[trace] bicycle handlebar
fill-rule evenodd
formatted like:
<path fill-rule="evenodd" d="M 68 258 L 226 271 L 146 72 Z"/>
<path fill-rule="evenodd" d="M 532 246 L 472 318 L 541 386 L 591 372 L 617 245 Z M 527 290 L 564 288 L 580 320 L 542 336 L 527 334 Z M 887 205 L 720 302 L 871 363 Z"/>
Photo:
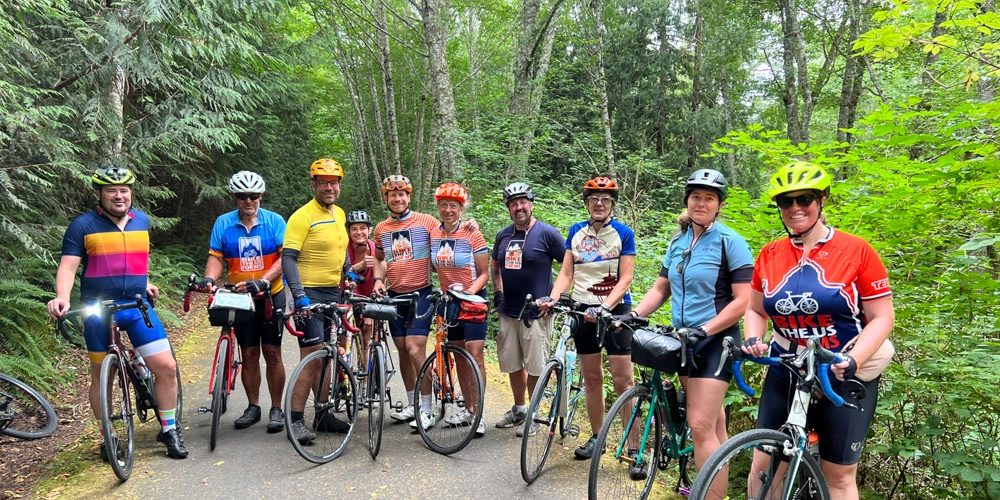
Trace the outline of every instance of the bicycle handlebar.
<path fill-rule="evenodd" d="M 198 278 L 196 274 L 192 273 L 189 277 L 183 301 L 183 309 L 185 313 L 189 312 L 191 299 L 194 293 L 214 294 L 212 290 L 200 288 L 198 285 Z M 262 291 L 251 295 L 252 299 L 257 300 L 264 299 L 265 307 L 265 319 L 270 320 L 274 311 L 273 305 L 269 291 Z M 247 292 L 237 292 L 237 284 L 227 283 L 216 284 L 216 288 L 223 288 L 232 292 L 239 293 L 249 293 Z"/>
<path fill-rule="evenodd" d="M 289 312 L 282 309 L 276 310 L 280 316 L 284 319 L 286 327 L 293 336 L 302 337 L 305 333 L 295 329 L 292 319 L 295 316 L 306 316 L 314 314 L 322 314 L 328 316 L 336 323 L 338 327 L 342 327 L 351 333 L 360 333 L 360 329 L 345 321 L 344 317 L 351 309 L 351 305 L 334 302 L 328 303 L 318 303 L 312 304 L 302 309 L 296 310 Z"/>
<path fill-rule="evenodd" d="M 120 311 L 130 309 L 139 309 L 145 324 L 149 329 L 154 327 L 149 317 L 148 306 L 140 294 L 136 294 L 134 300 L 128 302 L 116 303 L 114 299 L 103 300 L 101 302 L 73 310 L 67 311 L 62 317 L 57 319 L 56 326 L 57 331 L 69 342 L 73 342 L 66 328 L 65 323 L 69 317 L 74 316 L 112 315 Z"/>

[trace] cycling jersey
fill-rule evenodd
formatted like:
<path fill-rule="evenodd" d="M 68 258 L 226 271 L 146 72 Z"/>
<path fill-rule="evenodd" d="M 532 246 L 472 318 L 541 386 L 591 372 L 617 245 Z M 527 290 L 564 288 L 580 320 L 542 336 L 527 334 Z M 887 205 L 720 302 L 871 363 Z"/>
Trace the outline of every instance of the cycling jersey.
<path fill-rule="evenodd" d="M 296 262 L 302 286 L 306 288 L 315 288 L 320 287 L 337 288 L 340 284 L 343 265 L 349 240 L 345 224 L 346 216 L 343 210 L 335 204 L 333 215 L 313 198 L 289 218 L 285 233 L 283 248 L 300 252 Z"/>
<path fill-rule="evenodd" d="M 145 298 L 148 279 L 149 231 L 149 219 L 144 213 L 133 210 L 129 210 L 124 230 L 104 215 L 103 210 L 99 208 L 75 218 L 68 227 L 63 239 L 62 254 L 80 257 L 82 266 L 81 287 L 81 301 L 86 303 L 108 299 L 133 299 L 137 294 Z"/>
<path fill-rule="evenodd" d="M 389 218 L 377 224 L 373 236 L 377 252 L 382 252 L 385 256 L 387 285 L 395 293 L 406 293 L 430 286 L 430 232 L 440 225 L 433 216 L 409 210 L 405 215 L 399 218 Z"/>
<path fill-rule="evenodd" d="M 448 287 L 455 283 L 460 283 L 466 290 L 470 289 L 477 276 L 477 271 L 474 256 L 487 253 L 488 249 L 482 234 L 477 230 L 473 230 L 466 224 L 459 222 L 458 228 L 452 233 L 445 232 L 442 224 L 430 232 L 431 242 L 431 263 L 438 275 L 442 288 Z"/>
<path fill-rule="evenodd" d="M 259 209 L 255 225 L 248 230 L 240 219 L 238 210 L 224 214 L 216 220 L 212 231 L 209 250 L 210 255 L 225 259 L 228 278 L 229 283 L 237 283 L 253 279 L 260 279 L 278 258 L 285 236 L 286 224 L 279 214 L 263 209 Z M 276 294 L 283 289 L 282 280 L 274 279 L 271 286 L 271 293 Z"/>
<path fill-rule="evenodd" d="M 507 316 L 515 318 L 520 314 L 525 298 L 529 293 L 536 298 L 548 296 L 554 284 L 552 269 L 553 262 L 561 263 L 565 253 L 565 239 L 554 227 L 536 220 L 527 231 L 517 230 L 512 224 L 500 230 L 496 236 L 491 258 L 498 263 L 503 287 L 504 299 L 498 310 Z M 529 313 L 532 319 L 536 318 L 536 313 Z"/>
<path fill-rule="evenodd" d="M 830 228 L 827 235 L 804 257 L 802 245 L 789 238 L 783 238 L 766 245 L 757 259 L 751 284 L 753 290 L 764 295 L 764 308 L 771 321 L 775 334 L 804 346 L 809 336 L 822 336 L 822 346 L 837 353 L 861 332 L 867 322 L 862 309 L 862 302 L 890 297 L 891 293 L 886 270 L 874 249 L 861 238 Z"/>
<path fill-rule="evenodd" d="M 633 230 L 613 218 L 596 232 L 589 221 L 580 222 L 570 228 L 566 241 L 566 249 L 572 251 L 574 262 L 574 287 L 572 298 L 581 303 L 591 305 L 601 304 L 618 283 L 619 271 L 619 260 L 621 256 L 636 255 Z M 622 304 L 631 304 L 631 293 L 627 290 L 622 299 Z"/>
<path fill-rule="evenodd" d="M 693 225 L 671 242 L 664 259 L 660 276 L 665 274 L 670 283 L 672 323 L 675 328 L 687 327 L 694 328 L 704 326 L 733 300 L 732 283 L 749 283 L 752 275 L 753 258 L 749 246 L 741 236 L 719 221 L 702 232 L 692 248 L 695 232 Z"/>

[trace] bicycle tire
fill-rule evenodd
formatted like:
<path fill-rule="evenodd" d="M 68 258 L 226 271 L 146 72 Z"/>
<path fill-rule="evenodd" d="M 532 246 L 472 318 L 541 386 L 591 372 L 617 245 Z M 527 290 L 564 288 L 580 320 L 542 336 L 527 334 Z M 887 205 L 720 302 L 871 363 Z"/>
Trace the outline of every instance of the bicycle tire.
<path fill-rule="evenodd" d="M 127 376 L 123 376 L 120 357 L 115 353 L 109 353 L 102 362 L 100 378 L 100 401 L 101 425 L 104 437 L 104 445 L 111 466 L 115 474 L 122 483 L 129 479 L 134 463 L 135 441 L 134 414 L 128 410 L 129 403 L 133 397 L 132 385 Z"/>
<path fill-rule="evenodd" d="M 580 426 L 574 424 L 575 419 L 580 402 L 584 397 L 585 390 L 582 370 L 577 366 L 574 372 L 574 380 L 572 386 L 568 388 L 569 392 L 568 396 L 566 414 L 563 418 L 560 427 L 560 437 L 565 439 L 568 434 L 572 439 L 576 439 L 580 433 Z"/>
<path fill-rule="evenodd" d="M 351 335 L 351 340 L 349 348 L 349 365 L 354 372 L 358 382 L 361 383 L 367 374 L 365 370 L 369 368 L 363 355 L 361 332 Z M 356 322 L 352 312 L 349 312 L 346 319 L 351 326 L 355 327 L 359 327 Z"/>
<path fill-rule="evenodd" d="M 171 354 L 175 362 L 176 369 L 175 370 L 175 374 L 177 386 L 177 399 L 175 409 L 175 425 L 179 432 L 183 430 L 183 385 L 180 368 L 173 346 L 171 346 Z"/>
<path fill-rule="evenodd" d="M 614 498 L 644 499 L 648 497 L 654 482 L 659 458 L 662 422 L 653 420 L 651 431 L 642 450 L 642 461 L 645 465 L 645 479 L 633 479 L 630 474 L 632 466 L 629 455 L 629 445 L 639 446 L 652 403 L 652 394 L 649 386 L 640 384 L 629 389 L 619 397 L 611 407 L 599 431 L 591 460 L 588 482 L 588 497 L 592 500 Z"/>
<path fill-rule="evenodd" d="M 214 377 L 212 391 L 211 414 L 210 451 L 214 451 L 217 444 L 217 440 L 221 417 L 224 411 L 224 402 L 226 391 L 226 379 L 229 373 L 229 367 L 226 362 L 226 358 L 228 357 L 229 343 L 228 339 L 223 338 L 219 340 L 213 373 Z"/>
<path fill-rule="evenodd" d="M 430 428 L 424 429 L 419 423 L 420 414 L 416 415 L 418 432 L 427 446 L 432 450 L 440 454 L 448 455 L 458 452 L 470 443 L 482 418 L 484 386 L 482 375 L 476 362 L 465 349 L 452 345 L 444 345 L 442 349 L 442 356 L 445 366 L 443 371 L 447 380 L 437 381 L 433 378 L 437 372 L 438 357 L 435 353 L 428 357 L 417 376 L 415 384 L 414 404 L 416 408 L 421 408 L 419 389 L 425 377 L 432 377 L 431 392 L 434 423 Z M 448 418 L 464 409 L 464 401 L 460 399 L 454 388 L 458 382 L 456 364 L 458 357 L 470 366 L 477 385 L 473 390 L 478 391 L 478 406 L 473 415 L 473 421 L 467 425 L 449 425 L 445 423 Z"/>
<path fill-rule="evenodd" d="M 367 384 L 368 427 L 369 435 L 369 451 L 371 456 L 374 460 L 379 453 L 383 434 L 385 398 L 385 388 L 384 347 L 380 344 L 373 344 L 370 348 L 370 363 Z"/>
<path fill-rule="evenodd" d="M 296 439 L 291 440 L 294 450 L 307 461 L 317 464 L 325 464 L 339 457 L 345 450 L 355 427 L 358 404 L 357 384 L 353 373 L 343 358 L 336 355 L 336 346 L 326 346 L 309 354 L 296 366 L 289 380 L 284 403 L 286 426 L 289 433 L 293 432 L 292 411 L 292 395 L 302 395 L 305 400 L 303 420 L 306 427 L 317 436 L 306 444 Z M 317 375 L 315 379 L 304 383 L 304 387 L 298 387 L 300 379 L 308 368 Z"/>
<path fill-rule="evenodd" d="M 4 393 L 10 396 L 10 400 L 6 403 L 5 410 L 12 417 L 6 428 L 0 430 L 0 434 L 5 434 L 19 439 L 32 440 L 50 436 L 58 426 L 58 420 L 54 409 L 44 396 L 27 384 L 13 377 L 0 373 L 0 393 Z M 0 396 L 0 406 L 4 405 L 5 397 Z"/>
<path fill-rule="evenodd" d="M 550 360 L 543 371 L 536 384 L 527 411 L 525 430 L 522 435 L 521 443 L 520 464 L 522 478 L 528 484 L 532 484 L 539 476 L 550 450 L 556 427 L 559 423 L 558 409 L 562 388 L 563 369 L 561 363 L 555 360 Z M 534 433 L 530 432 L 534 425 L 539 426 Z"/>
<path fill-rule="evenodd" d="M 728 477 L 737 479 L 728 481 L 728 493 L 730 497 L 751 498 L 774 497 L 769 488 L 776 485 L 769 484 L 774 480 L 775 472 L 787 461 L 781 451 L 786 441 L 791 441 L 790 437 L 783 432 L 769 429 L 753 429 L 739 434 L 723 443 L 706 461 L 694 484 L 689 498 L 693 500 L 714 499 L 720 497 L 707 490 L 718 476 L 728 471 Z M 810 453 L 803 453 L 802 458 L 790 498 L 801 500 L 829 500 L 830 496 L 827 485 L 819 465 Z M 766 472 L 762 472 L 761 476 L 766 479 L 760 491 L 752 492 L 742 479 L 750 476 L 750 466 L 755 449 L 770 454 L 770 461 Z"/>

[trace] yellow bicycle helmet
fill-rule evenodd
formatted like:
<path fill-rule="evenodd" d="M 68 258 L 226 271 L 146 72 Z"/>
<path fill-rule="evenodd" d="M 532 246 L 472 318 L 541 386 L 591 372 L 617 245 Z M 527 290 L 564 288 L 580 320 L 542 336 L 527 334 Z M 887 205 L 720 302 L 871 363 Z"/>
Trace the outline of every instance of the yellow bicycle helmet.
<path fill-rule="evenodd" d="M 803 190 L 816 190 L 828 195 L 831 184 L 831 178 L 821 167 L 805 161 L 799 161 L 781 167 L 771 178 L 767 194 L 773 202 L 780 194 Z"/>
<path fill-rule="evenodd" d="M 344 175 L 343 167 L 335 160 L 328 158 L 323 158 L 316 161 L 311 165 L 310 172 L 310 177 L 323 176 L 336 176 L 343 179 Z"/>
<path fill-rule="evenodd" d="M 103 186 L 108 185 L 131 185 L 135 183 L 137 177 L 130 170 L 124 167 L 104 167 L 96 170 L 91 179 L 93 189 L 98 190 Z"/>

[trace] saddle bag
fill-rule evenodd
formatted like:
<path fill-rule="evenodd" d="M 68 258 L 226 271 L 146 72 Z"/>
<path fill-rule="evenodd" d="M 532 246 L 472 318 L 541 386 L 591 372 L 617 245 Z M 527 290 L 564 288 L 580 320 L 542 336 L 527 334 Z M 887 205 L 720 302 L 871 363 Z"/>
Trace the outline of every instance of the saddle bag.
<path fill-rule="evenodd" d="M 634 331 L 631 341 L 631 359 L 633 363 L 659 370 L 667 374 L 674 374 L 681 368 L 681 344 L 677 339 L 663 334 L 661 330 L 649 328 L 641 328 Z"/>

